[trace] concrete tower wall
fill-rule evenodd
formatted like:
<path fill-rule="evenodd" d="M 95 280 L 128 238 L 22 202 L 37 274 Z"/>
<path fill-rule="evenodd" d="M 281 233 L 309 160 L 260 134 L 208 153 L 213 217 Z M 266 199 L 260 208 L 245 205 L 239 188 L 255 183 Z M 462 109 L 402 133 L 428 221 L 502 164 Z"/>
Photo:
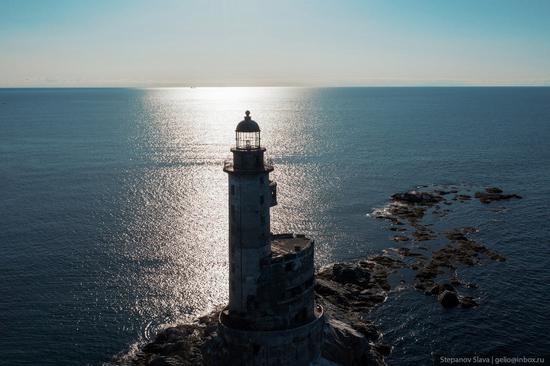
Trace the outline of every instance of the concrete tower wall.
<path fill-rule="evenodd" d="M 225 341 L 230 345 L 228 358 L 237 364 L 243 366 L 308 366 L 319 360 L 321 342 L 322 344 L 324 317 L 320 307 L 311 322 L 297 328 L 272 331 L 245 331 L 229 327 L 220 320 L 218 330 Z"/>
<path fill-rule="evenodd" d="M 256 122 L 252 121 L 247 110 L 245 119 L 236 126 L 236 147 L 232 149 L 233 159 L 224 163 L 224 170 L 229 176 L 229 260 L 230 265 L 229 304 L 220 314 L 218 329 L 227 347 L 232 364 L 244 366 L 267 366 L 284 365 L 305 366 L 319 359 L 324 319 L 322 307 L 314 305 L 314 242 L 302 235 L 287 234 L 271 235 L 270 230 L 270 208 L 277 202 L 276 183 L 269 181 L 269 173 L 274 169 L 264 158 L 265 149 L 260 146 L 260 129 Z"/>
<path fill-rule="evenodd" d="M 259 171 L 254 174 L 229 174 L 229 218 L 230 222 L 229 237 L 229 255 L 230 263 L 229 310 L 238 313 L 247 313 L 252 310 L 253 306 L 251 302 L 257 295 L 258 280 L 261 273 L 261 260 L 269 257 L 271 253 L 270 240 L 270 217 L 271 193 L 269 183 L 269 171 Z"/>
<path fill-rule="evenodd" d="M 314 319 L 314 263 L 313 259 L 314 253 L 314 245 L 312 241 L 306 248 L 298 252 L 291 253 L 273 258 L 271 263 L 262 270 L 262 275 L 259 280 L 257 301 L 258 311 L 250 328 L 261 330 L 272 330 L 298 327 L 309 322 Z"/>

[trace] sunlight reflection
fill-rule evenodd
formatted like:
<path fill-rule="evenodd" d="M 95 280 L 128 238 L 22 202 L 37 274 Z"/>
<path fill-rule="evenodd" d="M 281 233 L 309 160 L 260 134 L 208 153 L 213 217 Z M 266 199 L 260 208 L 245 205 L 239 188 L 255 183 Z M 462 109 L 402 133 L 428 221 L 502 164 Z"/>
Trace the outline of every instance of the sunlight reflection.
<path fill-rule="evenodd" d="M 279 183 L 282 191 L 280 203 L 272 212 L 273 231 L 293 231 L 307 234 L 318 239 L 319 247 L 317 255 L 322 257 L 329 253 L 319 232 L 330 230 L 331 223 L 322 221 L 324 206 L 319 203 L 319 165 L 308 162 L 308 156 L 320 150 L 314 139 L 314 122 L 307 116 L 307 89 L 251 88 L 172 88 L 144 90 L 137 126 L 139 132 L 134 144 L 136 156 L 141 163 L 141 168 L 128 174 L 127 189 L 123 211 L 126 220 L 125 229 L 118 237 L 123 244 L 118 254 L 125 257 L 133 275 L 125 279 L 127 288 L 138 288 L 140 296 L 136 298 L 133 307 L 135 314 L 156 320 L 147 326 L 152 328 L 190 316 L 198 315 L 213 306 L 226 302 L 228 282 L 227 241 L 227 178 L 223 172 L 221 164 L 233 142 L 235 125 L 241 120 L 246 109 L 250 109 L 262 128 L 262 140 L 276 161 L 274 177 Z M 316 221 L 310 220 L 314 213 L 318 216 Z"/>

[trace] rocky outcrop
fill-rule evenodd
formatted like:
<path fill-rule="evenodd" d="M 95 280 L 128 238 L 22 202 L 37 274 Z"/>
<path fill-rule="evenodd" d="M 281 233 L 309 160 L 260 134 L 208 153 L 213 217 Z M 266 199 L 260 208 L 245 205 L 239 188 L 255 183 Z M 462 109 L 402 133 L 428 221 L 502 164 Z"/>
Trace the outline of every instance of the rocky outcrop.
<path fill-rule="evenodd" d="M 495 187 L 487 187 L 484 192 L 475 192 L 475 198 L 479 199 L 480 202 L 486 204 L 496 201 L 506 200 L 514 198 L 521 199 L 522 197 L 516 194 L 504 194 L 501 188 Z"/>
<path fill-rule="evenodd" d="M 337 263 L 319 270 L 315 286 L 316 302 L 322 305 L 325 313 L 324 338 L 321 350 L 323 359 L 330 361 L 325 363 L 345 366 L 374 365 L 384 365 L 383 356 L 392 348 L 380 342 L 380 334 L 373 323 L 364 319 L 364 314 L 376 305 L 384 301 L 390 288 L 386 278 L 390 270 L 402 267 L 401 263 L 394 259 L 379 256 L 372 259 L 351 263 Z M 142 366 L 234 365 L 222 338 L 218 336 L 217 329 L 218 318 L 222 308 L 217 309 L 191 323 L 168 328 L 158 334 L 153 341 L 141 347 L 139 351 L 131 355 L 125 354 L 117 356 L 110 364 L 115 365 Z"/>
<path fill-rule="evenodd" d="M 377 348 L 369 346 L 370 341 L 367 336 L 354 328 L 347 323 L 334 319 L 328 319 L 324 329 L 323 358 L 330 360 L 337 364 L 348 365 L 356 365 L 383 364 L 382 357 Z"/>
<path fill-rule="evenodd" d="M 416 257 L 415 262 L 408 261 L 406 267 L 416 272 L 414 286 L 417 290 L 422 291 L 429 295 L 437 296 L 444 307 L 453 307 L 459 304 L 465 308 L 479 306 L 472 296 L 461 296 L 457 288 L 473 289 L 478 287 L 471 283 L 462 283 L 456 276 L 456 270 L 461 266 L 471 266 L 481 263 L 486 259 L 503 262 L 505 257 L 470 237 L 480 230 L 474 227 L 460 227 L 452 228 L 442 232 L 436 232 L 427 224 L 422 223 L 426 217 L 430 217 L 432 221 L 445 216 L 451 211 L 451 207 L 445 208 L 454 204 L 469 202 L 473 197 L 469 193 L 469 189 L 458 186 L 453 186 L 449 188 L 434 187 L 431 191 L 428 187 L 392 195 L 390 203 L 382 209 L 373 210 L 373 217 L 388 220 L 392 226 L 388 229 L 392 232 L 399 231 L 400 235 L 392 237 L 393 241 L 401 242 L 425 250 L 426 254 L 422 255 L 403 247 L 386 251 L 398 254 L 401 258 Z M 489 187 L 477 192 L 473 195 L 483 203 L 521 197 L 516 194 L 506 194 L 499 187 Z M 442 237 L 449 241 L 442 244 L 434 241 Z M 428 242 L 427 247 L 417 247 L 418 242 Z M 411 241 L 404 233 L 409 230 L 408 225 L 411 231 Z M 436 283 L 440 278 L 447 281 Z M 442 296 L 443 291 L 451 292 Z M 452 193 L 454 197 L 449 198 Z"/>
<path fill-rule="evenodd" d="M 391 345 L 382 343 L 381 334 L 373 323 L 365 319 L 365 315 L 374 307 L 386 301 L 391 288 L 388 275 L 401 270 L 414 271 L 414 288 L 436 298 L 441 305 L 450 311 L 454 307 L 470 308 L 479 306 L 474 297 L 461 295 L 459 291 L 471 291 L 477 288 L 476 284 L 461 281 L 456 274 L 459 266 L 470 266 L 481 263 L 485 260 L 505 261 L 505 257 L 472 238 L 479 230 L 474 227 L 457 227 L 438 232 L 423 220 L 427 215 L 437 219 L 446 215 L 450 210 L 444 207 L 471 201 L 472 196 L 457 186 L 431 189 L 417 190 L 394 194 L 387 207 L 373 211 L 373 216 L 386 220 L 391 224 L 389 230 L 396 234 L 390 238 L 404 246 L 386 249 L 383 254 L 348 263 L 336 263 L 320 269 L 316 277 L 315 290 L 316 302 L 323 306 L 325 315 L 324 336 L 322 347 L 322 365 L 384 365 L 384 356 L 391 351 Z M 191 323 L 168 328 L 158 334 L 153 341 L 141 347 L 136 353 L 118 355 L 110 364 L 134 366 L 219 365 L 232 366 L 226 346 L 217 333 L 217 322 L 221 308 L 217 309 Z M 516 194 L 505 194 L 500 188 L 490 187 L 473 195 L 482 203 L 522 197 Z"/>
<path fill-rule="evenodd" d="M 413 190 L 408 192 L 396 193 L 390 197 L 395 201 L 411 204 L 428 205 L 432 205 L 437 203 L 443 200 L 443 198 L 439 193 L 433 192 L 434 193 L 422 191 Z"/>
<path fill-rule="evenodd" d="M 438 300 L 443 307 L 447 308 L 456 307 L 459 303 L 458 297 L 455 291 L 444 290 L 443 292 L 438 295 Z"/>
<path fill-rule="evenodd" d="M 337 263 L 323 268 L 317 273 L 315 286 L 316 302 L 322 305 L 325 310 L 327 321 L 325 325 L 324 342 L 321 348 L 323 357 L 341 365 L 383 365 L 383 356 L 392 348 L 380 342 L 380 335 L 373 323 L 365 319 L 364 315 L 375 306 L 385 301 L 391 287 L 388 282 L 388 276 L 391 272 L 404 267 L 404 263 L 396 259 L 385 256 L 375 256 L 370 258 L 350 263 Z"/>
<path fill-rule="evenodd" d="M 332 276 L 327 276 L 332 278 L 332 280 L 343 284 L 350 283 L 361 285 L 361 284 L 368 283 L 370 279 L 370 273 L 367 269 L 360 266 L 355 265 L 352 263 L 337 263 L 332 266 Z"/>

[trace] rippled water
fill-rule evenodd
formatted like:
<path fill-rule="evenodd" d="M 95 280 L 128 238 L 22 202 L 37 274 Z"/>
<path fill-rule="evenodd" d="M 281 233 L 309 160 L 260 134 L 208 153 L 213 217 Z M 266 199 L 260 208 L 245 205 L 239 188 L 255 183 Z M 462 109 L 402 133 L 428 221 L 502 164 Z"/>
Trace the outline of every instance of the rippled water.
<path fill-rule="evenodd" d="M 545 332 L 550 320 L 550 230 L 547 222 L 550 215 L 550 88 L 195 88 L 191 89 L 34 89 L 0 90 L 0 365 L 97 365 L 132 344 L 150 338 L 160 327 L 195 315 L 227 300 L 227 179 L 221 169 L 221 161 L 228 156 L 235 126 L 247 108 L 262 127 L 262 139 L 277 167 L 273 175 L 279 186 L 279 205 L 272 210 L 273 231 L 304 232 L 317 240 L 317 264 L 363 257 L 392 245 L 384 223 L 366 216 L 375 207 L 382 207 L 390 194 L 422 184 L 498 185 L 526 198 L 506 203 L 507 210 L 496 213 L 473 202 L 443 220 L 479 226 L 476 238 L 507 256 L 507 262 L 462 269 L 460 275 L 477 283 L 482 306 L 476 309 L 445 311 L 431 298 L 411 290 L 398 291 L 371 315 L 385 333 L 386 339 L 396 345 L 390 364 L 428 363 L 434 353 L 486 352 L 539 353 L 550 349 Z"/>

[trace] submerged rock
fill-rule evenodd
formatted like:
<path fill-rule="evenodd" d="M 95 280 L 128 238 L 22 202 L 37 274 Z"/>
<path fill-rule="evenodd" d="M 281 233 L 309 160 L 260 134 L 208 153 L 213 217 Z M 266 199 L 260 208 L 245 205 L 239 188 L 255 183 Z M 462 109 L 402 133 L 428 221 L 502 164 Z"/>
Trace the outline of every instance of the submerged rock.
<path fill-rule="evenodd" d="M 411 240 L 406 236 L 401 235 L 397 235 L 393 237 L 392 240 L 398 242 L 407 241 Z"/>
<path fill-rule="evenodd" d="M 459 299 L 461 307 L 466 308 L 470 308 L 479 306 L 477 302 L 475 301 L 473 297 L 467 296 L 463 296 Z"/>
<path fill-rule="evenodd" d="M 455 291 L 444 290 L 443 292 L 438 295 L 438 300 L 443 307 L 448 308 L 455 307 L 459 304 L 459 300 L 457 295 Z"/>
<path fill-rule="evenodd" d="M 446 291 L 448 291 L 456 293 L 456 289 L 450 284 L 447 283 L 443 284 L 435 284 L 428 292 L 429 294 L 438 295 Z"/>
<path fill-rule="evenodd" d="M 426 241 L 435 239 L 436 237 L 435 233 L 431 230 L 421 226 L 416 226 L 416 231 L 412 234 L 414 237 L 416 241 Z"/>
<path fill-rule="evenodd" d="M 504 194 L 502 189 L 495 187 L 490 187 L 485 189 L 485 192 L 476 192 L 475 197 L 479 199 L 480 202 L 486 204 L 490 203 L 494 201 L 506 200 L 514 198 L 521 199 L 522 197 L 516 194 Z"/>
<path fill-rule="evenodd" d="M 503 193 L 503 190 L 497 187 L 488 187 L 484 190 L 488 193 L 494 194 L 498 194 Z"/>
<path fill-rule="evenodd" d="M 470 195 L 464 194 L 460 194 L 456 196 L 455 196 L 454 200 L 458 200 L 462 202 L 471 200 L 472 197 Z"/>

